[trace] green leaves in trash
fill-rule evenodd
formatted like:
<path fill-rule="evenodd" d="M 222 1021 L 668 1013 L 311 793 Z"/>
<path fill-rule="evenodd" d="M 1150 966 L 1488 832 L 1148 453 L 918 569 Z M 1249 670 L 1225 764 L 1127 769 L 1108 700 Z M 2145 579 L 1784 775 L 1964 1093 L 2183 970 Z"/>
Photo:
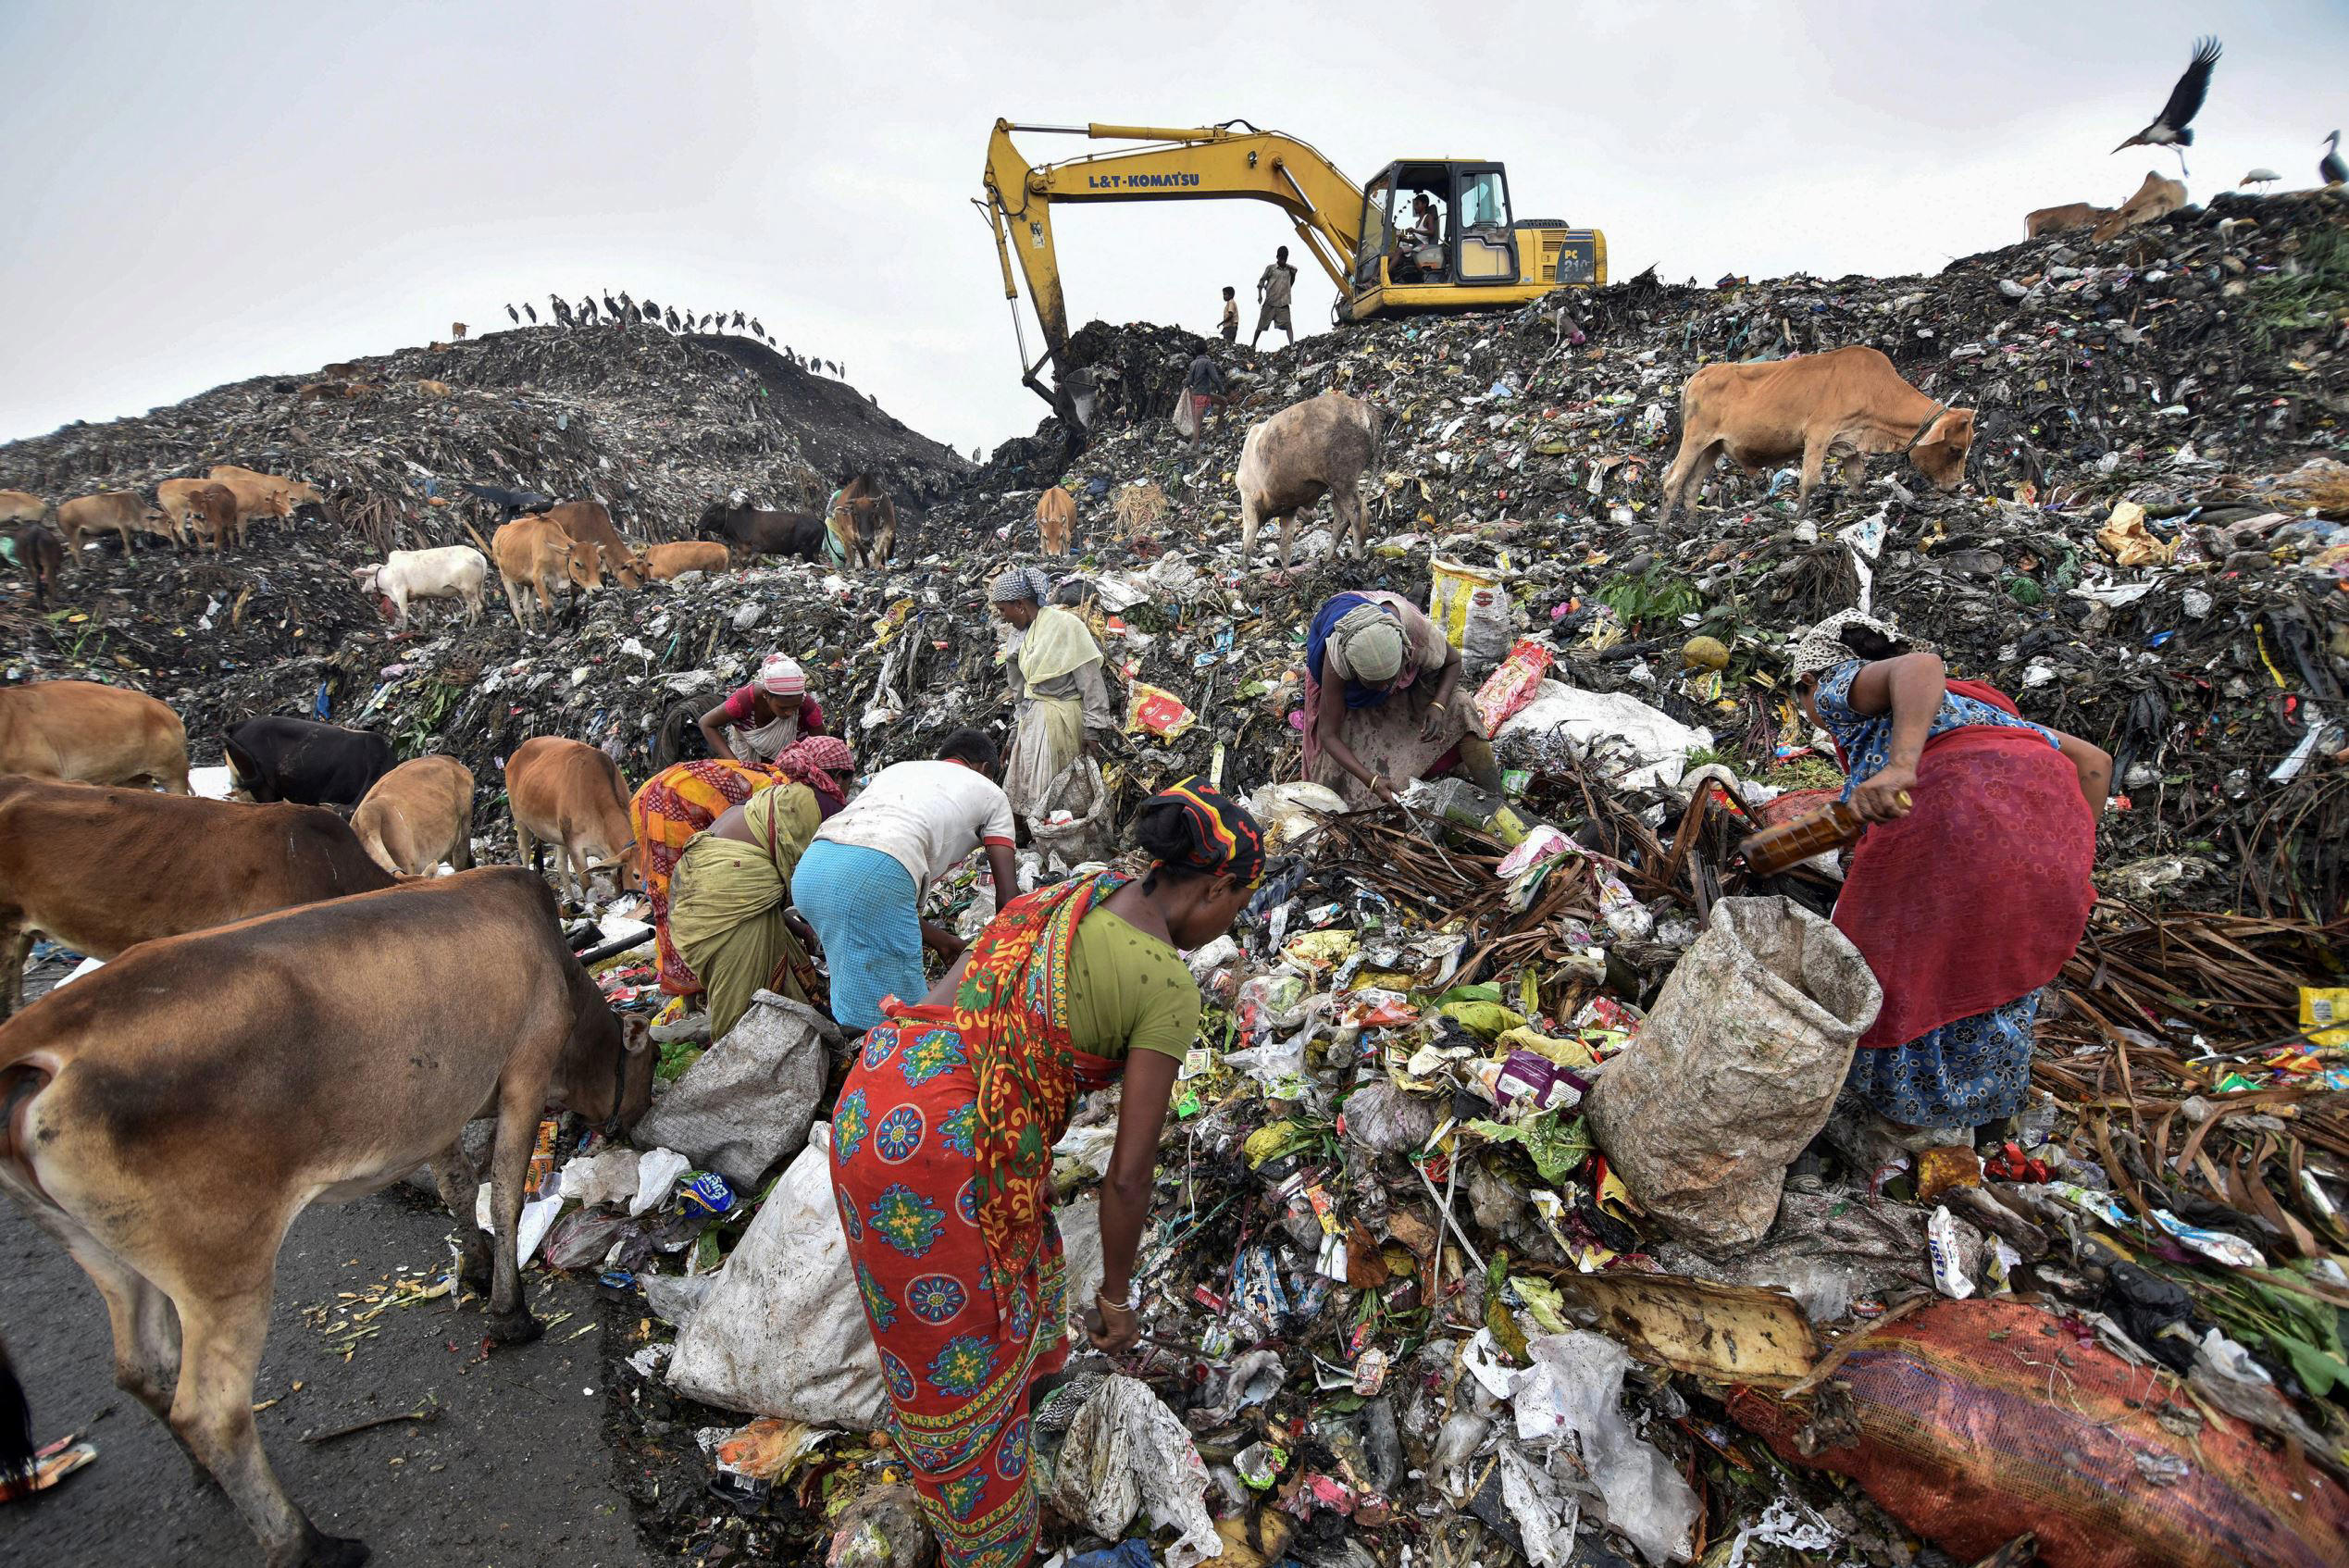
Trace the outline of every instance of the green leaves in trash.
<path fill-rule="evenodd" d="M 1492 1142 L 1520 1145 L 1546 1182 L 1556 1185 L 1568 1179 L 1592 1152 L 1593 1146 L 1584 1116 L 1568 1117 L 1551 1110 L 1511 1125 L 1485 1119 L 1468 1122 L 1465 1126 Z"/>

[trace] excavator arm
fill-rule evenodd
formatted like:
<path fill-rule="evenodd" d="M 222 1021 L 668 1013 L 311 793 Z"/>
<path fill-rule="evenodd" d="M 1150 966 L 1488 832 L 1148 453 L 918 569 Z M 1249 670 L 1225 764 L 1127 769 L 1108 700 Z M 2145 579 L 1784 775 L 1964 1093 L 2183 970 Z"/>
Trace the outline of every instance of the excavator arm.
<path fill-rule="evenodd" d="M 1091 124 L 1081 126 L 1017 125 L 998 119 L 988 144 L 984 203 L 995 238 L 1006 292 L 1017 319 L 1018 281 L 1012 262 L 1015 255 L 1044 335 L 1044 355 L 1029 363 L 1023 346 L 1023 380 L 1072 425 L 1076 415 L 1062 371 L 1069 340 L 1066 305 L 1054 249 L 1051 209 L 1056 203 L 1249 198 L 1270 202 L 1288 215 L 1303 244 L 1348 300 L 1354 294 L 1348 267 L 1360 243 L 1363 193 L 1311 146 L 1278 132 L 1259 131 L 1240 120 L 1220 127 L 1180 129 Z M 1013 131 L 1084 135 L 1095 139 L 1151 142 L 1150 146 L 1032 167 L 1010 139 Z M 1054 367 L 1055 387 L 1048 391 L 1036 375 L 1047 362 Z"/>

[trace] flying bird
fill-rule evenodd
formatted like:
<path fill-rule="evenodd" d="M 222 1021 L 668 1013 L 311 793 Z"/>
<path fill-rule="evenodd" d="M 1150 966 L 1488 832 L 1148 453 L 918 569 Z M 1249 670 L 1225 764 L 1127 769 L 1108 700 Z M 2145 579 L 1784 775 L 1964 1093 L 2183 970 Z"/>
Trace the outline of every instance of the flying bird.
<path fill-rule="evenodd" d="M 2282 177 L 2275 171 L 2262 166 L 2249 170 L 2238 182 L 2238 186 L 2262 186 L 2277 182 Z"/>
<path fill-rule="evenodd" d="M 2205 102 L 2213 68 L 2222 52 L 2218 40 L 2207 37 L 2197 41 L 2194 54 L 2156 120 L 2112 150 L 2116 153 L 2132 145 L 2168 146 L 2178 152 L 2182 176 L 2186 171 L 2182 148 L 2193 145 L 2194 136 L 2189 125 Z"/>
<path fill-rule="evenodd" d="M 2322 182 L 2327 186 L 2338 186 L 2349 181 L 2349 165 L 2345 165 L 2338 151 L 2341 133 L 2337 129 L 2326 138 L 2328 152 L 2320 161 L 2318 170 Z"/>
<path fill-rule="evenodd" d="M 518 326 L 521 322 L 521 317 L 513 304 L 508 303 L 505 306 L 506 311 L 513 322 Z"/>
<path fill-rule="evenodd" d="M 527 303 L 521 307 L 528 318 L 529 324 L 534 325 L 538 324 L 538 319 L 533 306 Z"/>

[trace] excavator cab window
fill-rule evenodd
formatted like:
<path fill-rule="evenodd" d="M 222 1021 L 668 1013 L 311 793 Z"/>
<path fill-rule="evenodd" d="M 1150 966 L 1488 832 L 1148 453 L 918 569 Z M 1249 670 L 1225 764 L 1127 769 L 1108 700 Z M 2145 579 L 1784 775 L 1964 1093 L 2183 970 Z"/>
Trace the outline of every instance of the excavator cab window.
<path fill-rule="evenodd" d="M 1380 180 L 1392 183 L 1387 210 L 1393 234 L 1390 279 L 1394 282 L 1422 285 L 1448 281 L 1451 272 L 1449 253 L 1456 191 L 1449 167 L 1438 165 L 1395 165 Z"/>
<path fill-rule="evenodd" d="M 1504 170 L 1498 165 L 1467 165 L 1457 168 L 1457 264 L 1460 281 L 1467 284 L 1513 282 L 1520 275 Z"/>
<path fill-rule="evenodd" d="M 1394 243 L 1394 229 L 1388 210 L 1396 188 L 1392 169 L 1381 173 L 1366 189 L 1360 243 L 1352 259 L 1353 277 L 1357 287 L 1375 287 L 1379 282 L 1379 263 L 1389 255 Z"/>

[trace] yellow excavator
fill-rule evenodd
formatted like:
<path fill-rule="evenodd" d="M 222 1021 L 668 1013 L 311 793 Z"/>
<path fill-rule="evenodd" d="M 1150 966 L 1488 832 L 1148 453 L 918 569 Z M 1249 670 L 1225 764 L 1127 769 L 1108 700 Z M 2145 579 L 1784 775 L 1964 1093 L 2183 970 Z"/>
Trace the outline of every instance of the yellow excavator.
<path fill-rule="evenodd" d="M 983 197 L 1018 330 L 1016 254 L 1044 335 L 1044 354 L 1032 361 L 1020 331 L 1023 380 L 1067 420 L 1085 423 L 1088 401 L 1066 371 L 1067 310 L 1052 238 L 1052 207 L 1059 203 L 1248 198 L 1271 202 L 1288 215 L 1301 242 L 1337 287 L 1339 317 L 1356 322 L 1386 314 L 1517 305 L 1562 285 L 1598 285 L 1607 280 L 1604 234 L 1555 220 L 1513 219 L 1505 168 L 1494 160 L 1413 157 L 1390 163 L 1365 187 L 1358 187 L 1311 145 L 1241 120 L 1194 130 L 1112 125 L 1028 125 L 998 119 L 988 144 Z M 1013 132 L 1063 134 L 1151 144 L 1032 166 L 1012 141 Z M 1050 363 L 1056 386 L 1048 390 L 1037 375 Z"/>

